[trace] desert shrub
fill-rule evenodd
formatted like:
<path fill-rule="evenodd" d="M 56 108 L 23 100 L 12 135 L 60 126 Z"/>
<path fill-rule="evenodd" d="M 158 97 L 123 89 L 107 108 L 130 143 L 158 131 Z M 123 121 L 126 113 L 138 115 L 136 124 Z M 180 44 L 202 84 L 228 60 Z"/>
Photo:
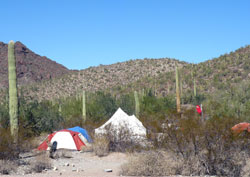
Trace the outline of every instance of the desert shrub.
<path fill-rule="evenodd" d="M 41 173 L 42 171 L 46 169 L 50 169 L 51 167 L 51 163 L 49 158 L 47 154 L 45 153 L 47 152 L 43 153 L 35 157 L 34 162 L 32 164 L 31 170 L 37 173 Z"/>
<path fill-rule="evenodd" d="M 73 157 L 72 152 L 71 150 L 63 149 L 58 149 L 53 153 L 53 157 L 54 159 L 63 158 L 72 158 Z"/>
<path fill-rule="evenodd" d="M 12 161 L 6 160 L 0 160 L 0 174 L 4 174 L 5 175 L 10 174 L 10 173 L 15 171 L 18 165 L 18 164 Z"/>
<path fill-rule="evenodd" d="M 135 106 L 134 99 L 134 95 L 130 93 L 130 94 L 121 95 L 118 99 L 117 97 L 117 102 L 116 100 L 118 107 L 120 107 L 129 115 L 131 115 L 135 113 L 135 109 L 134 111 Z"/>
<path fill-rule="evenodd" d="M 243 168 L 249 155 L 249 148 L 250 143 L 248 135 L 244 135 L 236 136 L 229 130 L 237 121 L 237 119 L 231 118 L 223 118 L 223 119 L 216 117 L 211 118 L 207 121 L 201 121 L 199 118 L 191 117 L 191 112 L 190 115 L 185 115 L 183 119 L 178 120 L 175 126 L 170 127 L 166 130 L 164 143 L 161 144 L 167 149 L 170 150 L 182 158 L 184 162 L 182 170 L 180 170 L 182 175 L 208 175 L 231 176 L 240 176 Z"/>
<path fill-rule="evenodd" d="M 93 147 L 93 146 L 94 145 L 90 144 L 87 146 L 82 146 L 81 148 L 81 152 L 94 152 Z"/>
<path fill-rule="evenodd" d="M 5 128 L 7 128 L 9 125 L 9 118 L 8 105 L 4 104 L 0 104 L 0 127 Z"/>
<path fill-rule="evenodd" d="M 54 130 L 61 128 L 59 122 L 61 122 L 62 118 L 59 114 L 59 112 L 52 107 L 49 102 L 42 102 L 40 103 L 36 102 L 33 102 L 29 103 L 25 103 L 21 106 L 20 111 L 20 124 L 23 128 L 27 130 L 26 132 L 27 132 L 26 136 L 31 136 L 38 135 L 42 132 L 51 132 Z"/>
<path fill-rule="evenodd" d="M 134 132 L 133 128 L 131 128 L 126 124 L 120 126 L 119 128 L 115 126 L 116 125 L 110 126 L 110 125 L 105 127 L 105 136 L 108 138 L 109 142 L 109 151 L 116 152 L 129 152 L 140 151 L 145 148 L 147 148 L 146 145 L 146 137 L 141 136 L 143 135 L 138 135 Z"/>
<path fill-rule="evenodd" d="M 107 93 L 101 92 L 100 91 L 94 94 L 90 94 L 89 96 L 87 110 L 87 117 L 88 117 L 94 121 L 97 122 L 101 120 L 110 118 L 114 112 L 115 112 L 118 107 L 117 107 L 115 99 L 110 93 Z"/>
<path fill-rule="evenodd" d="M 109 151 L 109 143 L 110 143 L 107 137 L 105 136 L 95 136 L 94 138 L 94 142 L 92 146 L 93 146 L 93 150 L 95 154 L 96 155 L 100 157 L 108 155 Z"/>
<path fill-rule="evenodd" d="M 127 163 L 122 166 L 120 174 L 126 176 L 161 176 L 174 175 L 179 174 L 179 170 L 181 167 L 182 162 L 177 158 L 173 155 L 170 155 L 169 153 L 161 151 L 145 151 L 147 152 L 139 153 L 132 153 Z"/>
<path fill-rule="evenodd" d="M 16 143 L 13 142 L 13 138 L 11 136 L 9 129 L 1 128 L 0 129 L 0 159 L 10 160 L 14 160 L 19 158 L 19 154 L 23 152 L 27 152 L 30 151 L 38 146 L 38 142 L 36 142 L 35 143 L 34 138 L 26 137 L 26 133 L 24 129 L 20 128 L 19 131 L 18 142 Z"/>
<path fill-rule="evenodd" d="M 20 152 L 18 145 L 13 143 L 13 140 L 11 136 L 10 135 L 10 131 L 8 129 L 0 128 L 0 159 L 11 160 L 18 158 L 19 150 Z"/>

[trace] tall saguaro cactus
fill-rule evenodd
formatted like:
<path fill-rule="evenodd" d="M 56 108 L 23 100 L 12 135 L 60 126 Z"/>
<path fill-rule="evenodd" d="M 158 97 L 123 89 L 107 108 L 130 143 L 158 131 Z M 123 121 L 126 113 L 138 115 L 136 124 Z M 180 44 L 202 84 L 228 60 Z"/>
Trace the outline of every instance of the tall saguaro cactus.
<path fill-rule="evenodd" d="M 83 122 L 87 121 L 86 120 L 86 95 L 85 91 L 83 91 L 82 96 L 82 112 Z"/>
<path fill-rule="evenodd" d="M 139 102 L 139 97 L 137 91 L 134 91 L 135 105 L 135 113 L 137 118 L 139 118 L 140 107 Z"/>
<path fill-rule="evenodd" d="M 194 97 L 196 97 L 196 81 L 194 77 L 193 81 L 194 87 Z"/>
<path fill-rule="evenodd" d="M 194 97 L 196 97 L 196 86 L 195 73 L 195 69 L 193 65 L 192 66 L 192 71 L 191 75 L 192 73 L 193 85 Z"/>
<path fill-rule="evenodd" d="M 14 139 L 15 142 L 17 142 L 18 138 L 18 98 L 17 87 L 16 68 L 16 61 L 14 51 L 14 45 L 15 45 L 14 41 L 10 41 L 8 45 L 8 69 L 9 87 L 9 110 L 10 122 L 10 126 L 11 134 Z"/>
<path fill-rule="evenodd" d="M 181 112 L 180 97 L 179 84 L 179 80 L 178 69 L 177 64 L 175 68 L 176 72 L 176 100 L 177 112 L 180 113 Z"/>

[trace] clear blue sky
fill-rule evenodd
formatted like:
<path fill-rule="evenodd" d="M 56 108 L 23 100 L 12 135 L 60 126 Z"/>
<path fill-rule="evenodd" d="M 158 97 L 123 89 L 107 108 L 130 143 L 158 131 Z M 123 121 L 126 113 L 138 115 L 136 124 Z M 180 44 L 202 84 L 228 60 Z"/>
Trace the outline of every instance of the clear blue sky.
<path fill-rule="evenodd" d="M 92 66 L 97 66 L 100 64 L 111 64 L 132 59 L 155 58 L 165 57 L 174 58 L 184 61 L 198 63 L 221 55 L 237 49 L 238 48 L 250 44 L 250 0 L 203 0 L 146 0 L 2 0 L 0 6 L 0 41 L 7 43 L 9 40 L 20 41 L 33 51 L 40 55 L 45 56 L 71 69 L 83 69 Z"/>

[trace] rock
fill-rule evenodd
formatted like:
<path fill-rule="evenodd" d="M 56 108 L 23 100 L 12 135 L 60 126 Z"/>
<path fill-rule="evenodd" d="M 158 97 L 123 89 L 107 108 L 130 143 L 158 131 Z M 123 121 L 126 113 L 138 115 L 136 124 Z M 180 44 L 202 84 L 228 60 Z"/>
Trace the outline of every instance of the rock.
<path fill-rule="evenodd" d="M 72 172 L 76 172 L 78 170 L 76 168 L 72 168 Z"/>
<path fill-rule="evenodd" d="M 75 164 L 72 164 L 72 167 L 75 167 Z"/>
<path fill-rule="evenodd" d="M 54 166 L 53 171 L 57 171 L 58 169 L 59 168 L 55 167 Z"/>
<path fill-rule="evenodd" d="M 65 163 L 65 166 L 69 166 L 69 163 Z"/>
<path fill-rule="evenodd" d="M 112 169 L 104 169 L 105 172 L 112 172 Z"/>

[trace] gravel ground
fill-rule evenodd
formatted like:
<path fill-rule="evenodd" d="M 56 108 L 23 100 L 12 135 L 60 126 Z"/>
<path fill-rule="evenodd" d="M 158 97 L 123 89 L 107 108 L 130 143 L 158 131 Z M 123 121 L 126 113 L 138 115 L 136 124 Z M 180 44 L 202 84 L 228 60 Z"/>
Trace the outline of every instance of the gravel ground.
<path fill-rule="evenodd" d="M 121 165 L 127 162 L 129 156 L 125 153 L 121 153 L 115 152 L 116 153 L 111 153 L 107 156 L 103 157 L 98 157 L 92 152 L 86 152 L 82 153 L 77 151 L 59 151 L 58 154 L 59 157 L 54 159 L 48 158 L 48 154 L 43 153 L 43 154 L 37 155 L 37 153 L 29 153 L 21 154 L 22 158 L 21 163 L 24 165 L 19 165 L 15 173 L 11 173 L 8 175 L 0 175 L 0 176 L 15 177 L 19 177 L 23 176 L 28 177 L 58 177 L 56 176 L 65 177 L 80 177 L 84 176 L 95 177 L 104 177 L 121 176 L 119 175 Z M 35 173 L 34 170 L 30 170 L 35 163 L 46 162 L 47 164 L 51 164 L 52 168 L 48 170 L 44 170 L 40 173 Z M 106 172 L 106 170 L 110 169 L 113 171 L 111 172 Z M 178 176 L 171 176 L 174 177 L 185 177 L 180 175 Z"/>
<path fill-rule="evenodd" d="M 22 154 L 22 163 L 31 165 L 22 165 L 17 169 L 15 174 L 11 173 L 8 177 L 32 176 L 37 177 L 63 176 L 66 177 L 90 176 L 119 176 L 119 170 L 121 165 L 127 161 L 127 155 L 124 153 L 110 153 L 108 156 L 102 157 L 95 156 L 92 152 L 87 152 L 81 153 L 76 151 L 72 152 L 69 151 L 65 152 L 65 151 L 59 155 L 64 156 L 56 159 L 51 159 L 46 155 L 39 156 L 35 156 L 29 153 Z M 42 171 L 42 173 L 34 173 L 28 174 L 33 163 L 37 161 L 42 162 L 46 162 L 52 166 L 52 169 Z M 113 171 L 111 172 L 106 172 L 106 170 L 110 169 Z"/>

